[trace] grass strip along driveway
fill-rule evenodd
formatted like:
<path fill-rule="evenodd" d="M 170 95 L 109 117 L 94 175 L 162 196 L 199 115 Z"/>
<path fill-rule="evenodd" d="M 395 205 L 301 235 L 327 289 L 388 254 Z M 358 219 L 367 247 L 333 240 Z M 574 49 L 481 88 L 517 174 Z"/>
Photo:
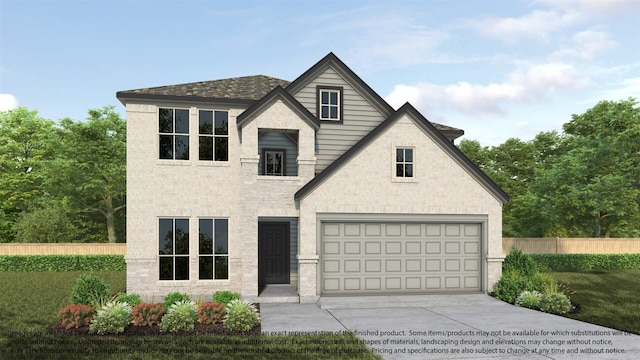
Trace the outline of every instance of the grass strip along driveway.
<path fill-rule="evenodd" d="M 578 312 L 570 313 L 565 316 L 570 318 L 608 327 L 631 333 L 640 334 L 640 280 L 640 269 L 612 270 L 573 272 L 552 272 L 553 276 L 559 281 L 568 285 L 572 293 L 570 297 L 573 304 L 578 306 Z"/>
<path fill-rule="evenodd" d="M 0 359 L 74 359 L 78 358 L 131 359 L 227 359 L 233 357 L 248 359 L 335 359 L 379 359 L 352 333 L 343 334 L 292 336 L 246 336 L 164 335 L 149 337 L 103 336 L 94 335 L 81 337 L 52 335 L 49 331 L 50 327 L 58 321 L 57 312 L 68 303 L 68 298 L 75 280 L 83 272 L 0 272 L 0 350 Z M 113 293 L 125 291 L 125 272 L 101 272 L 97 271 L 96 275 L 104 279 Z M 163 299 L 152 299 L 157 303 Z"/>

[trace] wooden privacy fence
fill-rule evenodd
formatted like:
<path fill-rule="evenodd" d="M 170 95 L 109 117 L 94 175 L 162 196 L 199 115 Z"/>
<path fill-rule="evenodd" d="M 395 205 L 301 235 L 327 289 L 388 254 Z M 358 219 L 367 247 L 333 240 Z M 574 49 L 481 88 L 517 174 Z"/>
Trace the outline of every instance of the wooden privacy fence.
<path fill-rule="evenodd" d="M 503 254 L 506 254 L 514 246 L 525 253 L 534 254 L 607 254 L 640 253 L 640 238 L 503 238 L 502 243 Z M 80 255 L 85 254 L 126 254 L 126 244 L 122 243 L 114 244 L 104 243 L 0 243 L 0 255 L 35 255 L 68 254 Z"/>
<path fill-rule="evenodd" d="M 126 244 L 122 243 L 115 244 L 107 243 L 2 243 L 0 246 L 0 255 L 64 255 L 62 254 L 77 255 L 108 254 L 126 254 Z"/>
<path fill-rule="evenodd" d="M 528 254 L 611 254 L 640 253 L 640 238 L 503 238 L 502 247 L 504 254 L 507 254 L 513 246 Z"/>

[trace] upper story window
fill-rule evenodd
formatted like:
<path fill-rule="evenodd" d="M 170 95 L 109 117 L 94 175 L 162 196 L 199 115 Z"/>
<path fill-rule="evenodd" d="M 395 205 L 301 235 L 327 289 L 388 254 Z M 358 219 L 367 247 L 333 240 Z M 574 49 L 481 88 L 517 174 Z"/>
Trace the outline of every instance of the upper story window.
<path fill-rule="evenodd" d="M 286 154 L 285 150 L 279 150 L 265 149 L 263 153 L 264 155 L 264 175 L 273 176 L 285 176 L 286 160 L 285 158 Z"/>
<path fill-rule="evenodd" d="M 333 121 L 342 122 L 342 88 L 336 87 L 317 87 L 318 97 L 318 106 L 317 113 L 320 120 L 325 121 Z"/>
<path fill-rule="evenodd" d="M 198 116 L 199 120 L 199 160 L 208 161 L 228 161 L 228 112 L 215 110 L 199 110 Z"/>
<path fill-rule="evenodd" d="M 414 150 L 413 148 L 409 148 L 397 147 L 396 150 L 396 177 L 412 178 L 414 175 L 414 158 L 413 154 Z"/>
<path fill-rule="evenodd" d="M 160 108 L 158 113 L 159 125 L 159 159 L 189 160 L 189 110 L 185 109 Z"/>

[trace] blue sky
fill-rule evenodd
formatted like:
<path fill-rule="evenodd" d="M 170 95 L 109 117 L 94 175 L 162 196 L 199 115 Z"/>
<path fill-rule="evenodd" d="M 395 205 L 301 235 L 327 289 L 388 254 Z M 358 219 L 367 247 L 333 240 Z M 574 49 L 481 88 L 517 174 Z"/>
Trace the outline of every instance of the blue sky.
<path fill-rule="evenodd" d="M 329 52 L 333 52 L 396 109 L 408 100 L 430 120 L 464 129 L 468 139 L 476 139 L 483 145 L 498 145 L 513 136 L 527 141 L 541 131 L 560 130 L 562 124 L 603 100 L 618 100 L 640 96 L 640 0 L 438 1 L 284 1 L 70 1 L 0 0 L 0 111 L 19 105 L 38 110 L 41 116 L 54 120 L 68 117 L 82 121 L 90 109 L 112 104 L 124 116 L 124 108 L 115 97 L 116 91 L 257 74 L 293 80 Z"/>

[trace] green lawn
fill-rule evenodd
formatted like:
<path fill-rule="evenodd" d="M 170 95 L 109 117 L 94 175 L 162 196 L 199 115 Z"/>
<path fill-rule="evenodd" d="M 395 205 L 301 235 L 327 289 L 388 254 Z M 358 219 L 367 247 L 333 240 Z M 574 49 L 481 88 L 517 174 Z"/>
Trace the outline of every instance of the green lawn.
<path fill-rule="evenodd" d="M 167 335 L 152 337 L 92 336 L 88 337 L 54 336 L 47 331 L 57 320 L 57 311 L 68 303 L 68 298 L 75 280 L 82 272 L 0 272 L 0 359 L 70 359 L 75 358 L 134 359 L 227 359 L 233 357 L 245 359 L 334 359 L 380 359 L 352 334 L 320 336 L 288 337 L 262 336 L 190 336 L 186 337 Z M 125 272 L 94 272 L 109 284 L 113 293 L 125 290 Z"/>
<path fill-rule="evenodd" d="M 631 270 L 611 270 L 576 272 L 551 272 L 558 281 L 568 284 L 573 293 L 570 297 L 573 303 L 579 305 L 579 312 L 568 314 L 567 317 L 624 331 L 640 334 L 640 268 Z"/>

